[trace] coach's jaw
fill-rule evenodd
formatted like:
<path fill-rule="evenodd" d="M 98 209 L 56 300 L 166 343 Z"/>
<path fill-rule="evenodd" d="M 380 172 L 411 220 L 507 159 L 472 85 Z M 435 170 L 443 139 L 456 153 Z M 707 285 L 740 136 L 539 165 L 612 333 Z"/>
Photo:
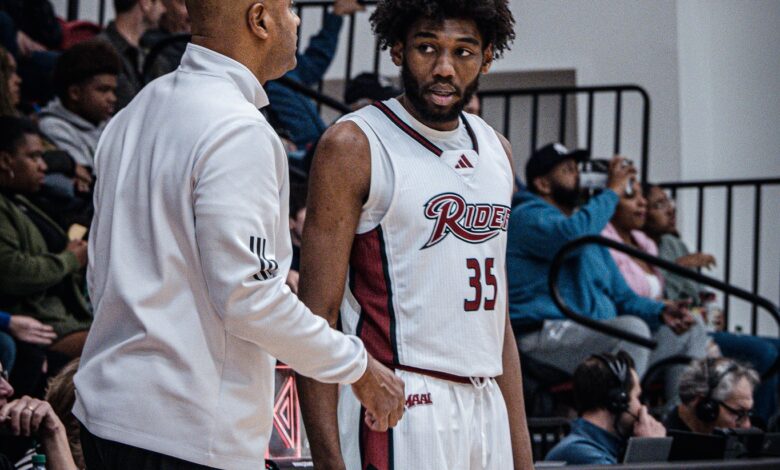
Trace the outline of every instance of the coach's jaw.
<path fill-rule="evenodd" d="M 291 8 L 291 0 L 185 0 L 192 22 L 192 42 L 232 58 L 249 68 L 262 84 L 266 82 L 280 77 L 296 66 L 297 30 L 300 20 Z"/>
<path fill-rule="evenodd" d="M 480 74 L 488 73 L 493 59 L 492 45 L 485 45 L 475 22 L 469 19 L 446 19 L 439 21 L 428 19 L 420 19 L 410 28 L 405 41 L 397 43 L 390 51 L 395 64 L 401 67 L 405 90 L 404 101 L 411 106 L 410 112 L 424 123 L 440 130 L 446 130 L 456 128 L 459 115 L 477 89 Z"/>

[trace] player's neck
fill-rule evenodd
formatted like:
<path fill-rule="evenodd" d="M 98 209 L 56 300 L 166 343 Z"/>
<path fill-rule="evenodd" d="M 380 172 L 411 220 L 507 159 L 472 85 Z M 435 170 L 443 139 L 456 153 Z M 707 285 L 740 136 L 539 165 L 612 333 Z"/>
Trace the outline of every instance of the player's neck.
<path fill-rule="evenodd" d="M 426 120 L 418 111 L 404 93 L 398 100 L 406 111 L 419 122 L 425 126 L 437 131 L 452 131 L 458 128 L 460 121 L 460 117 L 456 116 L 454 120 L 442 122 L 431 122 L 430 120 Z"/>

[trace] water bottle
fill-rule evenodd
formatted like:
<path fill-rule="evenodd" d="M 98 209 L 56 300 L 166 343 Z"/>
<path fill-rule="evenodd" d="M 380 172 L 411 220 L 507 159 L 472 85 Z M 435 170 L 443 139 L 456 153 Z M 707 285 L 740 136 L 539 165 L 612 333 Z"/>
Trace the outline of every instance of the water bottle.
<path fill-rule="evenodd" d="M 36 454 L 32 456 L 32 470 L 46 470 L 46 456 L 42 454 Z"/>

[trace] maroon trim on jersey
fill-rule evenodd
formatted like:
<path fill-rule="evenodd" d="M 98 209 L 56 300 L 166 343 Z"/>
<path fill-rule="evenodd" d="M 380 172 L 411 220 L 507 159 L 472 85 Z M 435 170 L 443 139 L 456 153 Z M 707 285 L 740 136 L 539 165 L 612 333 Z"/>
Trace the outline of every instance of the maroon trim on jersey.
<path fill-rule="evenodd" d="M 386 105 L 382 102 L 375 102 L 373 105 L 387 116 L 395 125 L 419 143 L 438 157 L 442 156 L 443 150 L 429 140 L 405 122 Z M 473 149 L 479 154 L 479 148 L 476 136 L 465 115 L 460 114 L 466 128 L 468 134 L 472 142 Z"/>
<path fill-rule="evenodd" d="M 395 334 L 395 315 L 383 234 L 381 226 L 370 232 L 356 236 L 353 243 L 350 261 L 350 271 L 351 291 L 362 309 L 356 332 L 364 343 L 368 352 L 379 361 L 386 364 L 398 364 L 398 358 Z"/>
<path fill-rule="evenodd" d="M 464 384 L 472 384 L 471 379 L 469 378 L 447 373 L 413 367 L 402 365 L 390 365 L 384 364 L 388 367 L 391 368 L 428 376 L 438 379 Z"/>
<path fill-rule="evenodd" d="M 359 433 L 359 442 L 362 470 L 394 470 L 393 441 L 393 429 L 388 429 L 388 431 L 383 433 L 376 432 L 370 429 L 365 423 L 365 408 L 361 407 Z"/>

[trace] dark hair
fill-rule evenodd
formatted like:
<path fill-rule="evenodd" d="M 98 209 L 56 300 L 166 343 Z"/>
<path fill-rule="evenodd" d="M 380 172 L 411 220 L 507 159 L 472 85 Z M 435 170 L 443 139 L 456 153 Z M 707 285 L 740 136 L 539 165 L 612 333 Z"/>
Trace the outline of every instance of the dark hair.
<path fill-rule="evenodd" d="M 111 44 L 101 40 L 90 40 L 73 46 L 62 54 L 56 64 L 53 76 L 53 82 L 57 96 L 63 101 L 67 99 L 68 90 L 71 86 L 80 84 L 98 75 L 106 74 L 113 75 L 119 75 L 121 63 L 118 55 Z"/>
<path fill-rule="evenodd" d="M 485 46 L 492 44 L 495 57 L 499 58 L 503 52 L 510 49 L 510 44 L 514 39 L 514 19 L 506 0 L 380 0 L 370 19 L 381 48 L 385 49 L 393 47 L 397 42 L 404 42 L 409 29 L 418 19 L 429 18 L 439 21 L 451 18 L 471 19 L 475 22 L 484 42 Z"/>
<path fill-rule="evenodd" d="M 114 0 L 114 5 L 115 13 L 119 14 L 124 13 L 132 9 L 138 2 L 138 0 Z"/>
<path fill-rule="evenodd" d="M 306 205 L 308 193 L 308 185 L 306 181 L 294 182 L 290 184 L 290 193 L 289 218 L 295 218 L 300 210 L 306 208 Z"/>
<path fill-rule="evenodd" d="M 573 390 L 577 412 L 581 414 L 588 411 L 607 408 L 610 400 L 610 391 L 621 387 L 620 382 L 604 360 L 595 355 L 589 357 L 576 368 L 573 378 Z M 633 359 L 623 350 L 614 355 L 606 353 L 600 355 L 625 363 L 629 369 L 634 369 L 635 365 Z M 633 379 L 626 381 L 624 392 L 629 395 L 633 384 Z"/>
<path fill-rule="evenodd" d="M 39 135 L 38 129 L 34 123 L 28 119 L 14 116 L 0 116 L 0 152 L 6 152 L 11 154 L 15 154 L 24 137 L 29 134 Z"/>

